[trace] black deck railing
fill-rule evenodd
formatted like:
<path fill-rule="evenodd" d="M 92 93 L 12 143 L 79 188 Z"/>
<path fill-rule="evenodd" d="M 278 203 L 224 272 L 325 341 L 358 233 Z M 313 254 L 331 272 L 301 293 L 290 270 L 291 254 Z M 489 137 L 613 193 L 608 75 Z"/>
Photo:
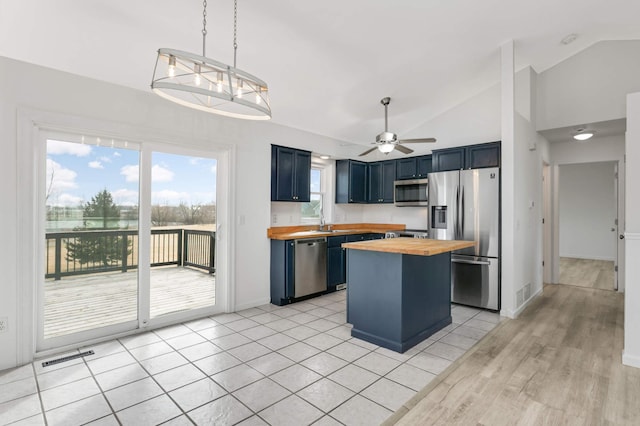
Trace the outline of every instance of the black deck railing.
<path fill-rule="evenodd" d="M 99 231 L 78 231 L 46 233 L 46 268 L 45 277 L 59 280 L 63 277 L 77 275 L 116 271 L 126 272 L 137 267 L 138 253 L 138 230 L 101 230 Z M 151 231 L 150 267 L 172 265 L 193 267 L 205 270 L 211 274 L 215 273 L 215 232 L 185 229 L 160 229 Z"/>

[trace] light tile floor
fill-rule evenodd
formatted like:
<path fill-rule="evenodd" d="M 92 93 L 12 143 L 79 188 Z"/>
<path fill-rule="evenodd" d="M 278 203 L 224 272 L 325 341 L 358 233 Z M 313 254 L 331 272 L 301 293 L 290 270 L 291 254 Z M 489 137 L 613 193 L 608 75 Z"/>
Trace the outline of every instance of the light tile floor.
<path fill-rule="evenodd" d="M 42 359 L 26 366 L 0 372 L 0 425 L 45 425 L 73 425 L 77 424 L 106 425 L 230 425 L 234 424 L 251 425 L 374 425 L 382 422 L 485 335 L 501 320 L 497 314 L 462 306 L 452 305 L 453 323 L 402 355 L 351 337 L 345 311 L 345 292 L 341 291 L 284 307 L 267 305 L 235 313 L 219 315 L 111 341 L 80 350 L 94 349 L 95 355 L 42 368 Z"/>

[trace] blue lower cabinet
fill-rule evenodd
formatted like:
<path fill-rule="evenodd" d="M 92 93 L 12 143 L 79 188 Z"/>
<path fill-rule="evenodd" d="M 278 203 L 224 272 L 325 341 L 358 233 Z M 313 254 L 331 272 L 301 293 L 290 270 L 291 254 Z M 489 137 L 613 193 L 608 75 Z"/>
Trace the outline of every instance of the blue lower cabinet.
<path fill-rule="evenodd" d="M 271 303 L 281 306 L 292 302 L 294 294 L 294 282 L 295 278 L 294 271 L 294 240 L 271 240 L 270 288 L 270 295 Z"/>
<path fill-rule="evenodd" d="M 342 243 L 347 241 L 348 236 L 327 237 L 327 288 L 328 292 L 332 292 L 336 290 L 336 286 L 346 282 L 346 250 L 341 247 Z"/>

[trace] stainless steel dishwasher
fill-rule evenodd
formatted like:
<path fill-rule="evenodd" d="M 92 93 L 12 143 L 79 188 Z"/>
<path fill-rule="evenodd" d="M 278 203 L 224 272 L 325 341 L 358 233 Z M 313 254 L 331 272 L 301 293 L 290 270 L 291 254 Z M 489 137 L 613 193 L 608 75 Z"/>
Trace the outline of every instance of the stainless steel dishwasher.
<path fill-rule="evenodd" d="M 297 298 L 327 290 L 326 269 L 327 242 L 326 238 L 314 238 L 308 239 L 296 240 L 294 253 L 295 263 L 294 297 Z"/>

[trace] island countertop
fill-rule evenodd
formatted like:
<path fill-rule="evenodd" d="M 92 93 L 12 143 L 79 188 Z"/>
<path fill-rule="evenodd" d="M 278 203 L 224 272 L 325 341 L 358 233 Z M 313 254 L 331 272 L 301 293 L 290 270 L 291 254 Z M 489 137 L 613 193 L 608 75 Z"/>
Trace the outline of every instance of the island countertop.
<path fill-rule="evenodd" d="M 472 241 L 448 240 L 441 240 L 399 237 L 401 238 L 394 238 L 366 241 L 345 243 L 341 244 L 343 248 L 368 251 L 373 251 L 413 255 L 426 256 L 430 256 L 474 246 L 476 242 Z"/>

